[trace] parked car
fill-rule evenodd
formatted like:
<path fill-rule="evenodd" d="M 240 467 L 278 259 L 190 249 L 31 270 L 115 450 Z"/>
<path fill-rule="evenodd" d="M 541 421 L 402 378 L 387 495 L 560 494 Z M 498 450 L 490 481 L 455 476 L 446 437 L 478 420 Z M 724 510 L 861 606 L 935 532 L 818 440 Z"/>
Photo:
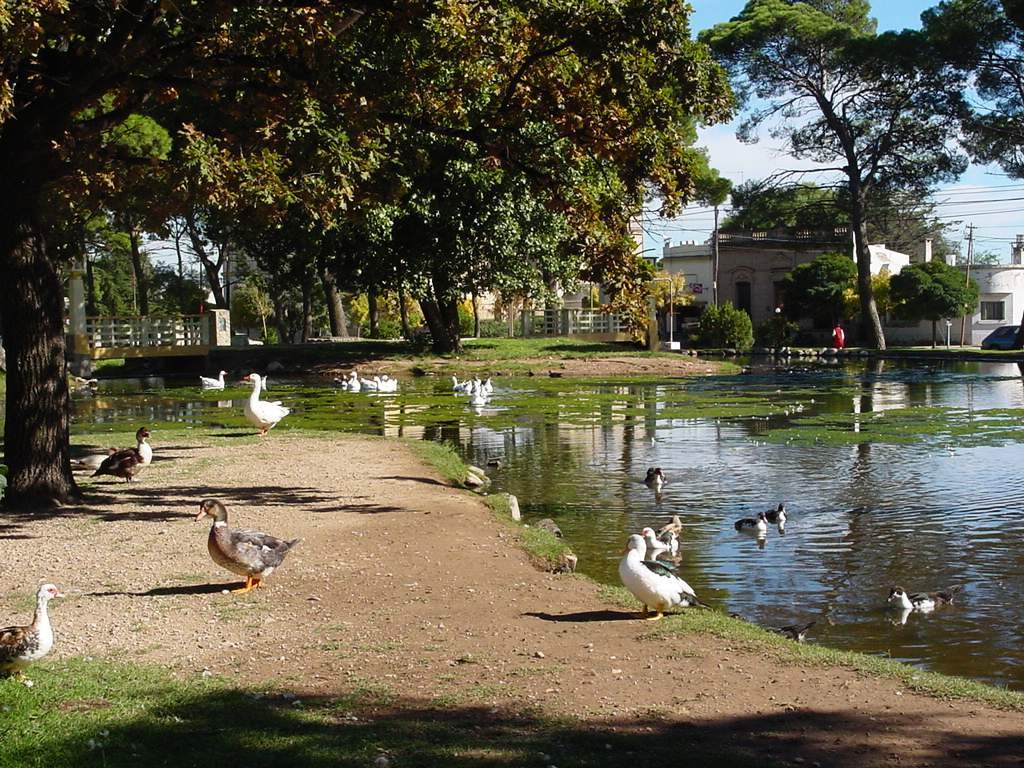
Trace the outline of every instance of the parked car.
<path fill-rule="evenodd" d="M 1020 326 L 1016 325 L 1008 325 L 997 327 L 994 331 L 984 338 L 981 344 L 981 349 L 990 349 L 1007 350 L 1012 349 Z"/>

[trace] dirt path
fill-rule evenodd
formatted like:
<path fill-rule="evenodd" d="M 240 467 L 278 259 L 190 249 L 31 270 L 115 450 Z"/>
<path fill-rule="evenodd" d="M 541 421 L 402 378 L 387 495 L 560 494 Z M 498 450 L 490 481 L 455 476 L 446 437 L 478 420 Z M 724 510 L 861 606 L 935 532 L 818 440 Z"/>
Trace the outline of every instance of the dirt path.
<path fill-rule="evenodd" d="M 54 655 L 112 656 L 166 664 L 184 676 L 207 670 L 247 683 L 269 680 L 305 695 L 381 694 L 378 716 L 396 716 L 404 706 L 449 708 L 471 706 L 482 729 L 496 712 L 536 712 L 572 720 L 577 734 L 627 734 L 649 756 L 722 754 L 722 764 L 753 765 L 773 761 L 806 766 L 1020 766 L 1024 757 L 1024 716 L 968 703 L 939 701 L 902 690 L 898 683 L 864 678 L 846 670 L 779 666 L 760 654 L 731 649 L 722 639 L 702 635 L 646 640 L 652 626 L 601 602 L 595 586 L 579 578 L 539 573 L 494 524 L 489 511 L 472 495 L 445 486 L 399 443 L 375 439 L 309 440 L 273 434 L 260 444 L 235 447 L 157 446 L 157 460 L 137 484 L 96 483 L 96 503 L 41 522 L 1 516 L 0 624 L 28 610 L 26 597 L 42 579 L 53 580 L 71 593 L 52 610 L 59 641 Z M 305 539 L 263 589 L 242 597 L 220 593 L 238 582 L 211 562 L 204 547 L 208 525 L 191 522 L 201 498 L 216 497 L 228 504 L 232 524 Z"/>

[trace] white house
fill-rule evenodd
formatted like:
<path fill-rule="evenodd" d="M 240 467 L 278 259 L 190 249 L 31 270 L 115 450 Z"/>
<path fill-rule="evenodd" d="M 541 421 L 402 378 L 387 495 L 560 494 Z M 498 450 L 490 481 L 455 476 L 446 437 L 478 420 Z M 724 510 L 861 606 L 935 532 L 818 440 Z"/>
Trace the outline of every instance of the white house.
<path fill-rule="evenodd" d="M 691 242 L 671 245 L 666 241 L 662 255 L 662 269 L 671 275 L 683 275 L 685 282 L 685 295 L 690 296 L 692 304 L 709 304 L 713 299 L 713 272 L 712 249 L 710 244 Z"/>

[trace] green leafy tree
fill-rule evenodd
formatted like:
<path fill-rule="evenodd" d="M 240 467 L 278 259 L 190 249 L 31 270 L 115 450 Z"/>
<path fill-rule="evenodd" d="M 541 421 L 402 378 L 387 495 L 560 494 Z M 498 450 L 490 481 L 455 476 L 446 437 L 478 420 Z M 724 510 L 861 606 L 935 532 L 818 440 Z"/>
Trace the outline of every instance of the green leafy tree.
<path fill-rule="evenodd" d="M 848 255 L 828 252 L 810 262 L 798 265 L 782 279 L 785 299 L 784 310 L 787 317 L 796 320 L 806 317 L 828 320 L 832 326 L 844 318 L 846 297 L 855 291 L 857 279 L 857 266 Z"/>
<path fill-rule="evenodd" d="M 698 335 L 700 342 L 703 346 L 718 348 L 724 347 L 742 350 L 749 349 L 753 343 L 753 332 L 751 318 L 745 311 L 734 308 L 731 302 L 726 302 L 720 305 L 708 305 L 699 318 Z"/>
<path fill-rule="evenodd" d="M 80 499 L 71 471 L 68 442 L 69 403 L 65 371 L 61 266 L 80 251 L 82 223 L 116 197 L 118 179 L 141 160 L 109 133 L 138 113 L 176 112 L 167 132 L 182 136 L 183 154 L 212 201 L 259 194 L 266 200 L 284 191 L 312 202 L 321 188 L 350 186 L 359 165 L 349 143 L 324 145 L 321 153 L 332 157 L 311 174 L 311 156 L 296 159 L 307 173 L 295 176 L 287 191 L 276 181 L 291 167 L 266 150 L 283 150 L 295 144 L 301 120 L 321 103 L 351 115 L 348 134 L 351 140 L 362 133 L 358 116 L 370 112 L 336 75 L 347 66 L 338 53 L 349 27 L 380 6 L 372 2 L 323 4 L 308 6 L 204 0 L 185 5 L 144 0 L 56 3 L 38 0 L 0 5 L 0 188 L 0 271 L 0 312 L 8 361 L 4 447 L 9 483 L 5 504 L 47 505 Z M 194 103 L 216 104 L 222 127 L 204 134 L 197 110 L 174 110 L 185 94 Z M 224 130 L 223 119 L 237 115 L 238 132 Z"/>
<path fill-rule="evenodd" d="M 786 141 L 789 153 L 797 159 L 815 161 L 843 178 L 856 251 L 863 337 L 884 350 L 885 340 L 872 292 L 868 240 L 868 201 L 875 195 L 901 190 L 923 197 L 933 183 L 956 178 L 965 166 L 965 159 L 955 146 L 957 125 L 943 114 L 944 98 L 940 73 L 920 53 L 926 46 L 922 34 L 911 32 L 877 34 L 865 0 L 815 0 L 793 3 L 782 0 L 750 0 L 738 16 L 701 33 L 700 39 L 710 45 L 730 70 L 740 94 L 757 97 L 739 134 L 752 140 L 761 124 L 770 123 L 773 135 Z"/>
<path fill-rule="evenodd" d="M 722 224 L 722 229 L 730 232 L 783 229 L 829 230 L 849 223 L 849 218 L 838 207 L 836 190 L 812 184 L 801 184 L 779 187 L 753 180 L 734 189 L 732 195 L 732 212 Z"/>
<path fill-rule="evenodd" d="M 890 278 L 890 289 L 897 314 L 911 320 L 930 320 L 932 324 L 932 347 L 936 346 L 937 332 L 937 322 L 942 319 L 949 319 L 966 315 L 974 309 L 979 299 L 979 288 L 975 281 L 966 279 L 962 271 L 941 261 L 934 260 L 926 263 L 913 263 L 903 268 L 900 273 Z"/>

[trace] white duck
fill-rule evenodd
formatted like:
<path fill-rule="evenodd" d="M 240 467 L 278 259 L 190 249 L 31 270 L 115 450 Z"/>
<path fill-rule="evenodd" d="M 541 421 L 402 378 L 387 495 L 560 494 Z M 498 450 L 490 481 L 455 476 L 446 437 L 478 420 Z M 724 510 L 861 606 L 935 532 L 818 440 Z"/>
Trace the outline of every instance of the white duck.
<path fill-rule="evenodd" d="M 469 394 L 472 389 L 473 380 L 466 380 L 460 383 L 456 375 L 452 375 L 452 390 L 457 394 Z"/>
<path fill-rule="evenodd" d="M 245 405 L 244 412 L 248 421 L 261 430 L 261 435 L 265 435 L 269 429 L 273 428 L 278 422 L 290 413 L 289 409 L 282 406 L 280 402 L 261 401 L 259 397 L 262 386 L 262 378 L 257 374 L 251 372 L 244 380 L 253 382 L 253 390 Z"/>
<path fill-rule="evenodd" d="M 644 606 L 644 616 L 650 620 L 657 620 L 663 618 L 663 613 L 676 606 L 701 605 L 693 589 L 682 579 L 675 575 L 669 567 L 662 563 L 645 560 L 646 544 L 641 536 L 634 534 L 629 537 L 624 555 L 619 564 L 619 575 L 623 584 Z M 656 616 L 651 617 L 646 616 L 652 607 L 656 612 Z"/>
<path fill-rule="evenodd" d="M 394 393 L 398 391 L 398 380 L 390 377 L 386 374 L 384 374 L 378 378 L 378 391 L 385 393 Z"/>
<path fill-rule="evenodd" d="M 54 637 L 47 610 L 48 603 L 52 598 L 63 596 L 54 584 L 44 584 L 38 590 L 36 596 L 36 608 L 32 623 L 26 626 L 16 626 L 0 628 L 0 676 L 21 673 L 26 666 L 48 654 L 54 644 Z"/>
<path fill-rule="evenodd" d="M 488 404 L 488 398 L 482 391 L 475 388 L 471 396 L 470 403 L 474 408 L 482 408 Z"/>
<path fill-rule="evenodd" d="M 218 378 L 214 378 L 199 376 L 201 388 L 204 390 L 225 390 L 225 383 L 224 378 L 227 372 L 220 370 Z"/>
<path fill-rule="evenodd" d="M 493 394 L 493 385 L 492 380 L 489 376 L 481 385 L 481 389 L 484 394 L 489 397 Z"/>
<path fill-rule="evenodd" d="M 361 391 L 378 391 L 380 382 L 379 377 L 375 377 L 372 379 L 361 378 L 359 381 Z"/>
<path fill-rule="evenodd" d="M 651 560 L 656 560 L 661 554 L 670 554 L 670 545 L 665 542 L 658 539 L 653 529 L 646 526 L 641 532 L 646 548 L 646 552 L 650 557 Z"/>

